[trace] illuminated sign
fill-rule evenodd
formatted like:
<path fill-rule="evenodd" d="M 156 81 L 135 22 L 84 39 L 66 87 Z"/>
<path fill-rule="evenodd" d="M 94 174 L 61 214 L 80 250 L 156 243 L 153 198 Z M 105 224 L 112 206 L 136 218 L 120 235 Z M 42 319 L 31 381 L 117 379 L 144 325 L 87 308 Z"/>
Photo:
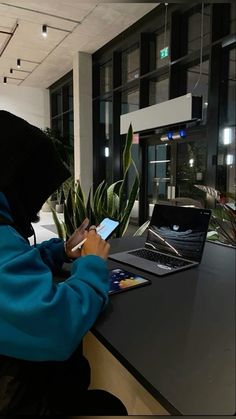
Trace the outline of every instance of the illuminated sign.
<path fill-rule="evenodd" d="M 169 47 L 166 47 L 160 50 L 160 58 L 163 59 L 167 57 L 168 57 L 169 53 Z"/>

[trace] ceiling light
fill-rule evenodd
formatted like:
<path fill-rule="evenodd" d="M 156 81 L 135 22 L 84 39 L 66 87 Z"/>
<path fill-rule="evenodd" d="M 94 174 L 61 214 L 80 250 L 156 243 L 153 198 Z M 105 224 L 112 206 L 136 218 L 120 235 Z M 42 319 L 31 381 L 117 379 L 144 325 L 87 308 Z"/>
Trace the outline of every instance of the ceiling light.
<path fill-rule="evenodd" d="M 167 135 L 162 135 L 160 138 L 161 141 L 168 141 L 169 139 Z"/>
<path fill-rule="evenodd" d="M 45 39 L 47 36 L 47 25 L 43 24 L 45 25 L 42 25 L 42 35 Z"/>
<path fill-rule="evenodd" d="M 171 161 L 169 160 L 151 160 L 153 161 L 149 161 L 149 163 L 167 163 Z"/>
<path fill-rule="evenodd" d="M 109 157 L 109 147 L 105 147 L 105 157 Z"/>
<path fill-rule="evenodd" d="M 4 77 L 3 83 L 4 82 L 6 85 L 7 81 L 7 77 Z"/>
<path fill-rule="evenodd" d="M 175 140 L 179 139 L 180 137 L 181 139 L 180 133 L 178 132 L 174 132 L 172 135 L 172 139 Z"/>
<path fill-rule="evenodd" d="M 18 57 L 17 62 L 17 68 L 20 68 L 21 66 L 21 61 Z"/>

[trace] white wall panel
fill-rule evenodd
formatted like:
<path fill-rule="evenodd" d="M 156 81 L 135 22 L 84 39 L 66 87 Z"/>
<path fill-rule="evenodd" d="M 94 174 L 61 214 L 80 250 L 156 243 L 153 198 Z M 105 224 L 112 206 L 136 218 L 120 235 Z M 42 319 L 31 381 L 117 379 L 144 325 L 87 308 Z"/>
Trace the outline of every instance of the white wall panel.
<path fill-rule="evenodd" d="M 6 110 L 26 120 L 30 123 L 38 127 L 43 129 L 50 126 L 49 96 L 49 91 L 46 89 L 27 87 L 13 85 L 7 84 L 0 84 L 0 110 Z"/>

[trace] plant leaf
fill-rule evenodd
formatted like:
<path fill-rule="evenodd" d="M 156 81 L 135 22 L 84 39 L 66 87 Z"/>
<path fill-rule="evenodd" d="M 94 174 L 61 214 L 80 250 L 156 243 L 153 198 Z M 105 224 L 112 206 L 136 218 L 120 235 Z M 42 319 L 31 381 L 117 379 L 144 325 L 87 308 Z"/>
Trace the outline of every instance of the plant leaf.
<path fill-rule="evenodd" d="M 64 220 L 66 227 L 66 233 L 68 237 L 73 234 L 73 233 L 75 229 L 73 217 L 74 213 L 74 205 L 73 200 L 74 200 L 72 188 L 69 192 L 67 200 L 64 204 Z"/>
<path fill-rule="evenodd" d="M 120 237 L 122 237 L 124 234 L 128 226 L 129 221 L 131 212 L 139 189 L 139 180 L 138 176 L 136 176 L 133 183 L 129 197 L 127 206 L 125 208 L 122 215 L 123 215 L 122 219 L 120 223 L 119 230 Z"/>
<path fill-rule="evenodd" d="M 64 223 L 60 221 L 54 208 L 51 208 L 53 219 L 56 226 L 58 235 L 62 240 L 66 240 L 66 233 L 64 225 Z"/>
<path fill-rule="evenodd" d="M 125 147 L 123 153 L 123 173 L 125 174 L 128 170 L 130 166 L 132 158 L 131 157 L 131 151 L 133 136 L 133 132 L 132 125 L 130 124 L 127 135 L 126 136 L 126 140 Z"/>
<path fill-rule="evenodd" d="M 122 181 L 123 180 L 119 180 L 111 185 L 107 188 L 107 207 L 108 213 L 112 215 L 114 212 L 114 200 L 115 195 L 116 197 L 119 195 L 115 194 L 115 190 L 121 185 Z"/>
<path fill-rule="evenodd" d="M 84 202 L 78 194 L 76 191 L 76 197 L 74 209 L 73 213 L 74 215 L 73 220 L 74 218 L 74 225 L 77 229 L 80 226 L 86 217 L 86 209 L 84 203 Z"/>
<path fill-rule="evenodd" d="M 150 220 L 147 220 L 146 222 L 139 227 L 133 235 L 134 236 L 141 236 L 146 230 L 149 226 L 150 222 Z"/>
<path fill-rule="evenodd" d="M 80 196 L 79 197 L 82 202 L 85 208 L 85 197 L 81 187 L 81 185 L 79 179 L 76 183 L 75 189 L 76 195 L 76 196 Z"/>

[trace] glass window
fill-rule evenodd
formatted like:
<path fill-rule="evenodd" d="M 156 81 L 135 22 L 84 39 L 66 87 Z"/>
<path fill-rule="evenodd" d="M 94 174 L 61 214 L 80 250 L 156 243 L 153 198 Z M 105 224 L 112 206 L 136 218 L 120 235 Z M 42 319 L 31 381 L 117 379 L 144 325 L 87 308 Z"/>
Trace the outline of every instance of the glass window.
<path fill-rule="evenodd" d="M 200 64 L 194 66 L 187 69 L 187 93 L 191 93 L 195 96 L 202 96 L 203 98 L 203 121 L 205 124 L 207 117 L 208 95 L 208 87 L 209 65 L 209 60 L 207 60 L 202 63 L 202 67 L 201 74 L 200 73 Z"/>
<path fill-rule="evenodd" d="M 230 6 L 231 8 L 231 16 L 230 33 L 232 34 L 236 32 L 236 5 L 235 1 L 234 3 L 232 2 Z"/>
<path fill-rule="evenodd" d="M 194 10 L 194 13 L 189 17 L 188 22 L 188 53 L 190 53 L 199 49 L 200 49 L 201 43 L 201 32 L 202 16 L 202 12 L 201 7 L 197 6 Z M 203 46 L 207 46 L 209 44 L 210 40 L 210 18 L 211 20 L 210 11 L 210 6 L 206 6 L 205 8 L 204 6 L 203 23 Z"/>
<path fill-rule="evenodd" d="M 122 82 L 124 83 L 139 78 L 140 62 L 139 51 L 139 47 L 136 45 L 122 53 Z"/>
<path fill-rule="evenodd" d="M 60 87 L 51 93 L 51 127 L 55 136 L 61 139 L 62 145 L 61 151 L 63 154 L 63 159 L 68 168 L 70 168 L 71 173 L 73 173 L 74 164 L 73 159 L 74 137 L 74 125 L 73 102 L 73 84 L 72 77 L 68 80 L 59 86 Z"/>
<path fill-rule="evenodd" d="M 51 122 L 51 126 L 53 131 L 55 134 L 55 136 L 61 136 L 62 134 L 62 129 L 63 125 L 62 118 L 60 115 L 59 117 L 53 118 Z"/>
<path fill-rule="evenodd" d="M 227 120 L 228 124 L 235 124 L 236 116 L 236 106 L 235 108 L 236 100 L 236 49 L 231 49 L 229 55 L 229 67 L 228 88 L 228 94 L 227 115 Z"/>
<path fill-rule="evenodd" d="M 205 141 L 198 140 L 196 141 L 180 143 L 178 144 L 177 161 L 177 171 L 176 176 L 177 196 L 180 197 L 186 197 L 198 200 L 202 203 L 205 199 L 206 194 L 194 186 L 194 185 L 198 184 L 205 185 L 205 181 L 207 158 L 207 145 Z"/>
<path fill-rule="evenodd" d="M 107 140 L 111 139 L 112 133 L 112 98 L 108 98 L 110 99 L 100 101 L 100 125 L 102 138 Z"/>
<path fill-rule="evenodd" d="M 52 93 L 51 98 L 51 112 L 52 116 L 54 116 L 60 114 L 62 111 L 62 98 L 61 89 L 58 90 Z"/>
<path fill-rule="evenodd" d="M 103 94 L 112 90 L 112 62 L 110 61 L 100 67 L 100 94 Z"/>
<path fill-rule="evenodd" d="M 101 155 L 103 159 L 103 163 L 105 171 L 105 178 L 108 183 L 110 183 L 112 178 L 112 171 L 111 173 L 112 165 L 111 161 L 112 157 L 111 152 L 112 128 L 112 99 L 111 97 L 107 99 L 100 101 L 100 125 L 99 136 L 100 145 L 102 149 L 101 151 Z M 96 134 L 97 139 L 99 137 Z"/>
<path fill-rule="evenodd" d="M 169 96 L 168 92 L 169 86 L 169 78 L 163 77 L 164 78 L 159 78 L 155 80 L 150 80 L 149 85 L 149 105 L 153 105 L 156 104 L 161 103 L 168 100 Z"/>
<path fill-rule="evenodd" d="M 171 152 L 169 144 L 163 144 L 159 145 L 149 145 L 148 148 L 148 199 L 149 205 L 157 203 L 159 200 L 163 200 L 167 199 L 168 191 L 168 186 L 170 185 L 171 173 L 170 175 Z"/>
<path fill-rule="evenodd" d="M 135 111 L 139 109 L 139 90 L 137 89 L 135 90 L 122 92 L 121 101 L 121 114 L 123 114 Z"/>
<path fill-rule="evenodd" d="M 219 140 L 218 154 L 217 169 L 217 188 L 225 199 L 228 201 L 235 201 L 236 187 L 235 159 L 236 151 L 236 129 L 235 125 L 233 126 L 229 126 L 221 127 L 220 131 Z"/>
<path fill-rule="evenodd" d="M 65 85 L 62 89 L 63 105 L 63 112 L 73 109 L 73 86 L 71 82 L 70 84 Z"/>
<path fill-rule="evenodd" d="M 169 62 L 170 48 L 169 41 L 170 33 L 168 28 L 165 33 L 165 31 L 164 31 L 156 35 L 156 67 L 157 69 L 162 67 L 168 64 Z M 168 48 L 168 51 L 167 50 L 163 51 L 164 48 Z M 168 54 L 169 55 L 165 56 L 167 53 L 168 52 Z M 164 52 L 164 57 L 163 55 Z"/>
<path fill-rule="evenodd" d="M 63 114 L 63 137 L 69 141 L 70 143 L 72 142 L 73 144 L 73 128 L 74 124 L 73 111 L 71 111 Z"/>
<path fill-rule="evenodd" d="M 229 62 L 228 85 L 227 110 L 225 118 L 220 128 L 219 133 L 218 158 L 217 173 L 217 188 L 226 199 L 228 201 L 235 201 L 236 187 L 235 159 L 236 153 L 236 111 L 235 107 L 236 93 L 236 48 L 229 51 Z"/>

